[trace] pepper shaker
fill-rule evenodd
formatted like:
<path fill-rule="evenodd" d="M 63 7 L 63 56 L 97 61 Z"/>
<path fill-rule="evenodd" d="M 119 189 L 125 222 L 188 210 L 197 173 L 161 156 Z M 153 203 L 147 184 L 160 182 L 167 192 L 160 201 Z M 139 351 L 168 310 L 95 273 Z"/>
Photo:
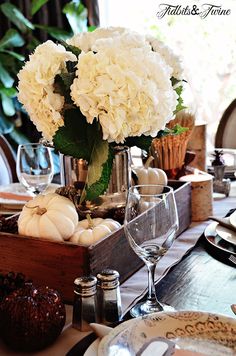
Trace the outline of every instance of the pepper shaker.
<path fill-rule="evenodd" d="M 119 321 L 121 317 L 122 312 L 121 305 L 121 300 L 119 284 L 119 274 L 117 271 L 109 269 L 104 269 L 101 273 L 97 274 L 97 289 L 99 312 L 99 322 L 100 322 L 106 325 Z"/>
<path fill-rule="evenodd" d="M 98 321 L 97 312 L 96 286 L 97 282 L 97 278 L 93 276 L 86 276 L 80 277 L 75 279 L 74 284 L 74 298 L 73 313 L 72 326 L 77 329 L 81 331 L 87 331 L 91 330 L 89 323 L 96 322 Z"/>

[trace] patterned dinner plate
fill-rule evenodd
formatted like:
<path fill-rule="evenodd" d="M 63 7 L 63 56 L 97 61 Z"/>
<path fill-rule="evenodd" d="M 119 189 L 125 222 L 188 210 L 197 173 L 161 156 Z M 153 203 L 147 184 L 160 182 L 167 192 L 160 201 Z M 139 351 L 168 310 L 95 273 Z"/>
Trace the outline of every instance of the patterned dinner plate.
<path fill-rule="evenodd" d="M 168 312 L 154 313 L 147 316 L 130 320 L 118 326 L 102 339 L 99 345 L 98 356 L 117 356 L 142 355 L 150 355 L 161 356 L 167 354 L 163 346 L 166 340 L 166 344 L 171 341 L 175 344 L 176 355 L 179 352 L 178 349 L 191 351 L 195 355 L 231 356 L 236 355 L 236 319 L 221 315 L 206 312 L 186 311 L 181 311 L 177 312 Z"/>

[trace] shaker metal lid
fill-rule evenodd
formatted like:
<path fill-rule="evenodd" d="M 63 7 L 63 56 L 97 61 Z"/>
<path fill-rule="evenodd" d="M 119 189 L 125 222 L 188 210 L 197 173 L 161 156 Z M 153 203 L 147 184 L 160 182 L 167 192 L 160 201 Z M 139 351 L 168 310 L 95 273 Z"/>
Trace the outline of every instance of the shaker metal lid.
<path fill-rule="evenodd" d="M 97 282 L 97 278 L 95 276 L 89 275 L 91 276 L 85 276 L 79 277 L 74 280 L 74 285 L 77 287 L 85 288 L 89 288 L 95 286 Z"/>
<path fill-rule="evenodd" d="M 107 281 L 107 282 L 112 281 L 120 278 L 118 277 L 120 276 L 118 271 L 111 269 L 105 269 L 103 270 L 99 273 L 97 274 L 97 278 L 98 280 Z"/>

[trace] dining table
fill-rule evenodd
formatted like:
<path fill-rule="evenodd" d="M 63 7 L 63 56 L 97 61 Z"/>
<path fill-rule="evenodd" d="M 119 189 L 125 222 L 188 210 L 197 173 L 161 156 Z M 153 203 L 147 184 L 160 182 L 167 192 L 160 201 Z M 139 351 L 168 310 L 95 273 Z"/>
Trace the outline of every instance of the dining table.
<path fill-rule="evenodd" d="M 204 231 L 213 222 L 209 219 L 204 221 L 192 222 L 188 228 L 177 237 L 173 245 L 164 257 L 157 263 L 155 283 L 157 296 L 159 301 L 171 305 L 175 310 L 206 311 L 212 313 L 223 314 L 230 317 L 235 317 L 231 309 L 231 305 L 236 303 L 236 264 L 228 259 L 228 256 L 223 256 L 208 244 Z M 56 356 L 64 356 L 83 355 L 86 349 L 89 345 L 96 337 L 92 330 L 88 332 L 82 332 L 72 327 L 72 319 L 73 305 L 66 305 L 66 311 L 67 315 L 65 327 L 55 343 L 43 350 L 38 352 L 34 352 L 33 355 Z M 138 301 L 145 297 L 147 290 L 147 271 L 145 265 L 120 285 L 120 289 L 123 313 L 122 320 L 126 320 L 131 318 L 129 311 L 132 306 Z M 231 211 L 236 208 L 236 182 L 232 180 L 230 193 L 228 197 L 221 194 L 213 194 L 213 214 L 217 217 L 224 217 Z M 26 355 L 19 353 L 13 352 L 0 341 L 0 356 L 11 355 Z"/>

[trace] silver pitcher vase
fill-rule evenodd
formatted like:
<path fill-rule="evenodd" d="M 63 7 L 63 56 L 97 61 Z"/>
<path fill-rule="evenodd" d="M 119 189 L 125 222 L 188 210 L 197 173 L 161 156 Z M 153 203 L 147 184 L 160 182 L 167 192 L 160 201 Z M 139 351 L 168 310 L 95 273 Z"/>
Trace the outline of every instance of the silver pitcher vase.
<path fill-rule="evenodd" d="M 86 202 L 79 209 L 79 215 L 84 218 L 88 212 L 93 217 L 109 217 L 122 222 L 124 217 L 124 208 L 125 208 L 127 192 L 131 184 L 131 160 L 129 148 L 124 146 L 117 146 L 114 148 L 115 154 L 109 185 L 105 193 L 92 201 Z M 77 159 L 70 156 L 60 154 L 61 172 L 61 184 L 65 186 L 72 186 L 76 188 L 79 194 L 81 193 L 86 181 L 88 165 L 86 161 L 82 159 Z"/>

